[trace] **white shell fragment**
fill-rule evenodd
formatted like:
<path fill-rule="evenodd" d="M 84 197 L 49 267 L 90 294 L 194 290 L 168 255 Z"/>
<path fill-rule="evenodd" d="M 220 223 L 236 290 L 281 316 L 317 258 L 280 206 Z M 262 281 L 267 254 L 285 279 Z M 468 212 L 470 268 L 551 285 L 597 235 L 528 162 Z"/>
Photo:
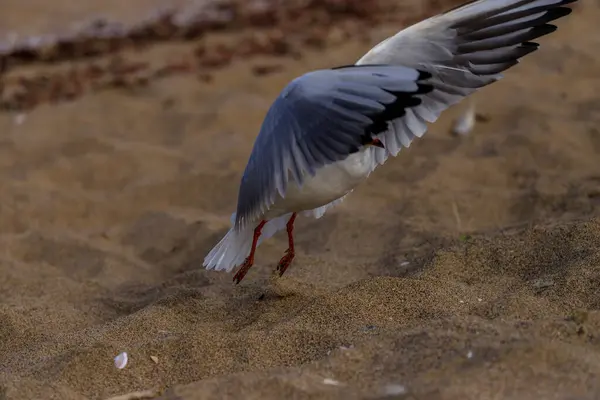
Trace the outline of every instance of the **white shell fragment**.
<path fill-rule="evenodd" d="M 452 129 L 452 133 L 456 135 L 466 135 L 470 133 L 474 127 L 476 118 L 475 106 L 473 102 L 470 103 L 465 111 L 455 122 Z"/>
<path fill-rule="evenodd" d="M 126 352 L 122 352 L 114 358 L 114 363 L 116 368 L 121 369 L 125 368 L 128 362 L 128 355 Z"/>
<path fill-rule="evenodd" d="M 398 384 L 389 384 L 384 387 L 383 391 L 384 395 L 389 396 L 394 396 L 403 395 L 407 393 L 405 386 Z"/>
<path fill-rule="evenodd" d="M 327 378 L 326 377 L 323 381 L 323 384 L 330 385 L 338 386 L 342 384 L 338 381 L 333 379 Z"/>
<path fill-rule="evenodd" d="M 20 125 L 24 123 L 26 116 L 24 113 L 20 113 L 15 116 L 14 121 L 16 125 Z"/>

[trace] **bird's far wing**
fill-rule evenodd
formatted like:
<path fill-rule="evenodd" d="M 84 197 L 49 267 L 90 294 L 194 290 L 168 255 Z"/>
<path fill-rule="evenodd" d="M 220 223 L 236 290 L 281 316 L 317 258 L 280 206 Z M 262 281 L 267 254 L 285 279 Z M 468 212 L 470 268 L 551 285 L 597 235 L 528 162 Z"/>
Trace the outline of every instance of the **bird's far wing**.
<path fill-rule="evenodd" d="M 247 224 L 260 218 L 275 200 L 276 196 L 285 197 L 289 178 L 301 186 L 307 174 L 313 175 L 319 167 L 344 159 L 350 154 L 357 151 L 371 138 L 371 131 L 385 129 L 386 122 L 404 115 L 406 109 L 419 105 L 421 101 L 417 96 L 432 91 L 432 86 L 420 82 L 432 76 L 428 73 L 405 66 L 354 66 L 310 72 L 290 82 L 270 107 L 264 120 L 243 175 L 238 196 L 238 205 L 235 225 L 236 229 L 243 229 Z"/>
<path fill-rule="evenodd" d="M 380 137 L 386 149 L 376 148 L 371 149 L 375 154 L 374 167 L 385 162 L 389 154 L 396 156 L 402 147 L 409 147 L 414 137 L 421 137 L 427 129 L 427 122 L 434 122 L 444 110 L 480 88 L 496 81 L 502 77 L 501 73 L 518 63 L 520 58 L 536 50 L 539 45 L 530 41 L 554 31 L 557 27 L 547 23 L 569 14 L 571 9 L 563 6 L 578 0 L 478 0 L 430 18 L 407 28 L 377 45 L 360 59 L 357 64 L 381 64 L 404 65 L 431 72 L 433 76 L 429 81 L 436 89 L 425 96 L 419 106 L 408 110 L 403 117 L 389 123 L 388 128 Z"/>

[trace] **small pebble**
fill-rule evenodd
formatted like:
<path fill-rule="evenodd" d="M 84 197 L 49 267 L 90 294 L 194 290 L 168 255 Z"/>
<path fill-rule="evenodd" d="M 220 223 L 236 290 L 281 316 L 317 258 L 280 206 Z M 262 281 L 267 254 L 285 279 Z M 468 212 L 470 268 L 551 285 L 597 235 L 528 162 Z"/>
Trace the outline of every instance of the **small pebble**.
<path fill-rule="evenodd" d="M 369 325 L 364 328 L 363 329 L 364 332 L 372 331 L 376 329 L 376 326 L 370 325 Z"/>
<path fill-rule="evenodd" d="M 158 360 L 159 361 L 157 356 L 155 356 L 151 355 L 150 357 L 152 361 L 156 364 L 158 364 Z"/>
<path fill-rule="evenodd" d="M 15 116 L 14 121 L 16 125 L 20 125 L 24 123 L 26 116 L 24 113 L 20 113 Z"/>
<path fill-rule="evenodd" d="M 324 384 L 329 385 L 339 386 L 340 384 L 340 382 L 332 379 L 326 378 L 323 381 Z"/>
<path fill-rule="evenodd" d="M 128 356 L 126 352 L 122 352 L 114 358 L 114 363 L 116 368 L 121 369 L 125 368 L 128 362 Z"/>
<path fill-rule="evenodd" d="M 383 388 L 384 395 L 389 396 L 396 396 L 406 394 L 407 390 L 406 389 L 403 385 L 397 384 L 388 384 Z"/>
<path fill-rule="evenodd" d="M 467 358 L 470 359 L 473 357 L 473 353 L 470 349 L 467 354 Z"/>
<path fill-rule="evenodd" d="M 551 278 L 542 278 L 538 279 L 535 279 L 532 283 L 532 284 L 535 289 L 545 289 L 550 287 L 554 285 L 554 280 Z"/>

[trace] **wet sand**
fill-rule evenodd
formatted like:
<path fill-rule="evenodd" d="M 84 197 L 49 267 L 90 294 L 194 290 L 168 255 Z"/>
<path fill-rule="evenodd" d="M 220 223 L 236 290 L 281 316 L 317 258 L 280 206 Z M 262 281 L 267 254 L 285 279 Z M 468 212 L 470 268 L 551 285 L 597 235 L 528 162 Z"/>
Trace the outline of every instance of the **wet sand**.
<path fill-rule="evenodd" d="M 139 391 L 158 399 L 288 398 L 412 399 L 596 399 L 600 391 L 600 134 L 598 4 L 579 3 L 572 15 L 558 22 L 558 31 L 539 40 L 542 48 L 506 74 L 506 78 L 474 96 L 482 119 L 468 137 L 450 136 L 450 125 L 465 107 L 449 109 L 425 136 L 382 166 L 341 205 L 318 220 L 299 218 L 296 231 L 297 259 L 281 280 L 272 274 L 288 242 L 282 233 L 260 246 L 255 266 L 240 285 L 234 287 L 231 274 L 203 271 L 202 259 L 229 227 L 229 217 L 235 206 L 239 179 L 264 114 L 273 99 L 289 80 L 311 69 L 352 63 L 377 42 L 400 28 L 399 22 L 377 23 L 364 37 L 347 39 L 332 29 L 318 46 L 295 44 L 294 52 L 240 57 L 217 67 L 188 70 L 136 84 L 87 85 L 76 95 L 27 103 L 13 93 L 0 114 L 0 399 L 104 399 Z M 163 41 L 120 53 L 128 62 L 143 61 L 153 72 L 170 60 L 187 60 L 202 43 L 232 44 L 248 33 L 234 30 L 183 41 Z M 97 4 L 87 10 L 56 2 L 54 13 L 24 13 L 20 2 L 11 2 L 6 14 L 22 20 L 5 29 L 30 34 L 49 31 L 60 19 L 77 20 L 102 8 Z M 12 67 L 2 79 L 14 87 L 19 79 L 67 73 L 70 69 L 109 63 L 114 54 L 57 63 L 33 62 Z M 131 18 L 137 14 L 106 3 L 107 14 Z M 115 368 L 112 358 L 126 350 L 130 363 L 122 370 Z M 429 15 L 457 3 L 430 3 Z"/>

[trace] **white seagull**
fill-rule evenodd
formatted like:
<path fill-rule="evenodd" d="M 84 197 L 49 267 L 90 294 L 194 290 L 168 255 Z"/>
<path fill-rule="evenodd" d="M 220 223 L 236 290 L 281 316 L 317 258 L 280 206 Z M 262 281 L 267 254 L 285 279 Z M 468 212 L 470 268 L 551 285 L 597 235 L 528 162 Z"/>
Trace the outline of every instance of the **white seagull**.
<path fill-rule="evenodd" d="M 563 6 L 578 0 L 478 0 L 424 20 L 401 31 L 378 44 L 353 65 L 313 71 L 294 79 L 285 87 L 267 112 L 240 183 L 237 210 L 231 217 L 232 228 L 204 259 L 203 265 L 208 269 L 231 271 L 237 266 L 241 266 L 233 279 L 238 284 L 254 263 L 255 251 L 260 242 L 286 227 L 290 246 L 276 268 L 282 276 L 294 258 L 293 226 L 298 212 L 320 218 L 328 208 L 340 202 L 379 165 L 384 163 L 389 155 L 396 156 L 402 147 L 408 148 L 412 141 L 426 132 L 428 123 L 436 121 L 442 111 L 483 87 L 500 79 L 502 72 L 517 64 L 522 57 L 538 49 L 538 44 L 530 41 L 557 30 L 549 22 L 568 15 L 572 9 Z"/>

